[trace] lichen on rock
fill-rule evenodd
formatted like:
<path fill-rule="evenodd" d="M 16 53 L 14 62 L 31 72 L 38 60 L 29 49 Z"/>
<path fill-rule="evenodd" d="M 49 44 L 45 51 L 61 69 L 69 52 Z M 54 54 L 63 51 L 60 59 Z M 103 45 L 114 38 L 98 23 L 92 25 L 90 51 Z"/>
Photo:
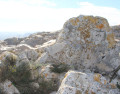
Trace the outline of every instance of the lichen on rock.
<path fill-rule="evenodd" d="M 58 91 L 57 94 L 119 94 L 119 90 L 117 89 L 115 85 L 117 81 L 118 80 L 114 80 L 112 83 L 108 83 L 109 81 L 107 80 L 109 79 L 107 79 L 100 74 L 89 73 L 85 73 L 74 71 L 70 71 L 67 73 L 67 77 L 64 78 Z M 105 84 L 106 82 L 107 82 L 107 84 Z"/>
<path fill-rule="evenodd" d="M 64 62 L 69 65 L 74 67 L 75 69 L 79 70 L 83 70 L 88 69 L 92 70 L 96 69 L 100 72 L 104 71 L 109 72 L 113 70 L 114 68 L 118 66 L 118 61 L 116 60 L 120 60 L 119 57 L 118 53 L 120 49 L 116 46 L 116 43 L 114 38 L 114 34 L 111 29 L 107 20 L 106 19 L 101 17 L 87 16 L 80 15 L 80 16 L 69 19 L 64 25 L 61 33 L 60 33 L 58 38 L 55 44 L 51 45 L 51 46 L 46 48 L 46 54 L 44 57 L 48 56 L 47 57 L 47 59 L 43 62 L 59 62 L 60 63 Z M 105 65 L 103 69 L 101 66 L 102 64 Z M 115 63 L 113 65 L 113 60 L 114 60 L 116 59 Z M 41 61 L 40 59 L 39 61 Z"/>

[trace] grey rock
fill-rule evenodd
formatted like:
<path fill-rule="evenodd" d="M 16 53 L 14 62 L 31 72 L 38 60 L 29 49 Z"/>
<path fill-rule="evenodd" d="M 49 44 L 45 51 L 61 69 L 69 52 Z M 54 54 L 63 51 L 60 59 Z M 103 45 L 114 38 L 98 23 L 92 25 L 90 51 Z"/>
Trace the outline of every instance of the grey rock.
<path fill-rule="evenodd" d="M 25 38 L 21 38 L 13 37 L 14 38 L 9 38 L 4 40 L 7 44 L 8 45 L 17 45 Z"/>
<path fill-rule="evenodd" d="M 3 92 L 5 93 L 3 94 L 20 94 L 20 93 L 17 88 L 13 85 L 11 81 L 7 80 L 5 82 L 1 83 L 0 84 L 0 88 L 2 91 Z"/>
<path fill-rule="evenodd" d="M 118 80 L 115 80 L 110 83 L 109 84 L 109 80 L 101 75 L 100 74 L 90 73 L 85 73 L 74 71 L 70 71 L 65 74 L 65 78 L 64 78 L 58 91 L 56 94 L 119 94 L 119 90 L 117 89 L 116 84 Z"/>
<path fill-rule="evenodd" d="M 37 45 L 41 45 L 46 42 L 53 39 L 56 39 L 59 33 L 59 31 L 55 32 L 50 32 L 52 33 L 48 32 L 44 32 L 38 33 L 33 34 L 26 38 L 22 41 L 21 40 L 21 44 L 27 44 L 33 47 L 35 47 Z"/>
<path fill-rule="evenodd" d="M 39 63 L 53 62 L 58 63 L 65 63 L 75 67 L 75 69 L 79 70 L 83 70 L 90 69 L 92 72 L 94 68 L 95 69 L 99 72 L 109 72 L 116 68 L 120 63 L 119 53 L 120 51 L 120 46 L 116 45 L 116 40 L 115 42 L 114 34 L 111 29 L 106 19 L 101 17 L 85 16 L 81 15 L 77 17 L 75 17 L 70 19 L 65 23 L 63 28 L 57 39 L 56 43 L 46 48 L 46 55 L 42 56 L 39 60 Z M 45 58 L 46 56 L 47 58 L 47 59 Z"/>
<path fill-rule="evenodd" d="M 111 27 L 114 33 L 116 38 L 120 40 L 120 25 L 115 25 L 117 26 L 113 26 Z"/>

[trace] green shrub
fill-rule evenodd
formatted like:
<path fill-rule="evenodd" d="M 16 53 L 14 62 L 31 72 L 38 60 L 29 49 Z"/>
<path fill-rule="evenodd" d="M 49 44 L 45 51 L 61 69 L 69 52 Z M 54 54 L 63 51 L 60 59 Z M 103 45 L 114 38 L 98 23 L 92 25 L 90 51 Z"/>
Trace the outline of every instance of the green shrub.
<path fill-rule="evenodd" d="M 6 53 L 8 54 L 3 54 L 2 58 L 1 62 L 2 60 L 2 63 L 0 67 L 0 82 L 5 80 L 9 78 L 12 78 L 12 74 L 15 72 L 16 72 L 16 65 L 15 65 L 18 58 L 17 56 L 11 53 Z"/>
<path fill-rule="evenodd" d="M 70 68 L 67 64 L 61 63 L 59 64 L 52 64 L 53 67 L 50 68 L 51 72 L 60 73 L 67 72 Z"/>
<path fill-rule="evenodd" d="M 17 56 L 11 53 L 7 54 L 9 55 L 5 55 L 5 59 L 1 60 L 3 61 L 5 65 L 15 65 L 16 62 L 18 58 Z"/>
<path fill-rule="evenodd" d="M 22 82 L 26 82 L 30 80 L 31 76 L 30 68 L 28 63 L 24 63 L 19 66 L 17 68 L 16 65 L 7 65 L 2 67 L 1 70 L 1 80 L 2 82 L 6 80 L 7 79 L 13 82 L 14 83 Z"/>
<path fill-rule="evenodd" d="M 36 94 L 35 91 L 35 89 L 32 89 L 32 88 L 29 83 L 25 84 L 25 83 L 20 84 L 22 83 L 19 84 L 18 82 L 15 86 L 16 86 L 20 93 L 21 94 Z"/>
<path fill-rule="evenodd" d="M 26 84 L 27 83 L 17 84 L 15 85 L 18 89 L 20 92 L 20 94 L 48 94 L 52 92 L 53 91 L 57 91 L 58 90 L 58 86 L 56 82 L 54 82 L 54 80 L 49 81 L 45 81 L 44 78 L 45 77 L 40 77 L 34 81 L 32 82 L 38 82 L 39 85 L 39 89 L 38 87 L 37 89 L 32 87 L 30 83 L 30 82 Z M 39 80 L 41 81 L 38 81 Z"/>
<path fill-rule="evenodd" d="M 36 65 L 30 64 L 30 62 L 21 62 L 19 66 L 17 68 L 15 64 L 16 62 L 16 60 L 15 59 L 7 58 L 7 62 L 9 62 L 7 65 L 7 63 L 3 66 L 1 70 L 3 71 L 0 72 L 1 74 L 1 81 L 5 81 L 6 79 L 10 80 L 15 87 L 19 90 L 20 94 L 48 94 L 53 91 L 56 91 L 58 88 L 57 82 L 55 80 L 47 81 L 44 80 L 44 77 L 41 77 L 41 76 L 33 80 L 32 81 L 31 75 L 32 77 L 31 71 L 35 70 L 35 69 L 40 68 L 45 65 L 38 65 L 40 64 Z M 40 87 L 38 89 L 34 88 L 31 85 L 32 82 L 36 82 L 38 83 Z M 1 92 L 0 92 L 0 94 L 5 94 Z"/>
<path fill-rule="evenodd" d="M 5 94 L 5 93 L 0 86 L 0 94 Z"/>
<path fill-rule="evenodd" d="M 116 85 L 119 90 L 120 88 L 120 83 L 119 85 L 118 81 Z"/>
<path fill-rule="evenodd" d="M 21 65 L 16 68 L 16 72 L 13 73 L 14 79 L 14 83 L 22 83 L 20 84 L 25 83 L 29 83 L 31 80 L 31 73 L 30 64 L 28 63 L 22 63 Z"/>

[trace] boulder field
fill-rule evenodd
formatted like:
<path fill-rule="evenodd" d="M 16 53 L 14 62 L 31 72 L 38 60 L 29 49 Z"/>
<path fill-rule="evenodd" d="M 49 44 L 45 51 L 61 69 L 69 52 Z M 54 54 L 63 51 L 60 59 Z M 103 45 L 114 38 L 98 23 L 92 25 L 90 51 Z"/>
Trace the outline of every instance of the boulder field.
<path fill-rule="evenodd" d="M 24 38 L 18 42 L 15 43 L 8 39 L 0 42 L 0 94 L 120 94 L 120 45 L 119 36 L 117 36 L 119 32 L 119 26 L 115 27 L 110 27 L 108 22 L 105 18 L 96 16 L 96 17 L 92 16 L 88 16 L 80 15 L 80 16 L 72 18 L 65 22 L 63 28 L 59 32 L 49 33 L 39 33 L 31 35 L 28 37 Z"/>

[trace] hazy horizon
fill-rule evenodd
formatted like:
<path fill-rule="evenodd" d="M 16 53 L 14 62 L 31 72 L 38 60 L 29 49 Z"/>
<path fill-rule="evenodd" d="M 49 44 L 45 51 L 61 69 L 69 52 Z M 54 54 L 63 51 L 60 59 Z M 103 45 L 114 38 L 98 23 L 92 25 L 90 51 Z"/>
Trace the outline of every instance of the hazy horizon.
<path fill-rule="evenodd" d="M 69 18 L 74 17 L 81 15 L 86 15 L 101 16 L 106 18 L 111 26 L 120 24 L 119 19 L 120 21 L 120 8 L 119 3 L 120 5 L 120 0 L 109 0 L 111 1 L 105 0 L 0 0 L 0 14 L 1 12 L 0 19 L 0 32 L 25 32 L 44 31 L 56 31 L 62 29 L 63 25 Z"/>

